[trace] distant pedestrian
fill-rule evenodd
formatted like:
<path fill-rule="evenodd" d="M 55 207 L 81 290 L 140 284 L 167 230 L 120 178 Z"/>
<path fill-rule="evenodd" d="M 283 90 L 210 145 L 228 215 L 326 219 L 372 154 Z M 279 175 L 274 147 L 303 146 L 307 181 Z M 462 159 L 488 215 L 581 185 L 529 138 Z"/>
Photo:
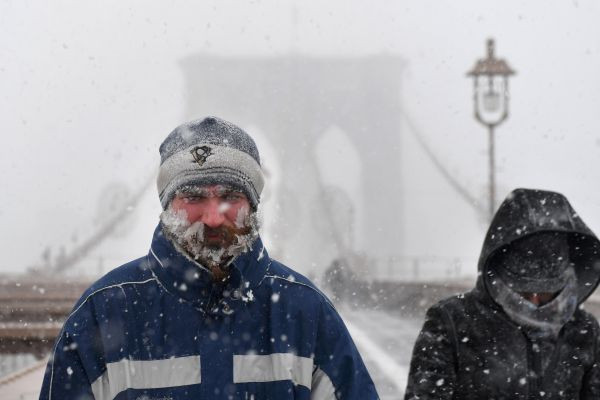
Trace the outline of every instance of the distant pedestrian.
<path fill-rule="evenodd" d="M 600 243 L 573 209 L 565 197 L 558 193 L 538 190 L 517 189 L 508 196 L 497 212 L 485 238 L 479 262 L 479 272 L 476 287 L 468 293 L 443 300 L 429 309 L 414 348 L 405 400 L 481 400 L 485 399 L 600 400 L 600 337 L 598 321 L 578 306 L 597 288 L 600 277 Z"/>
<path fill-rule="evenodd" d="M 343 301 L 348 300 L 353 288 L 354 282 L 354 278 L 347 261 L 345 258 L 337 258 L 332 261 L 330 266 L 326 269 L 324 274 L 326 285 L 330 288 L 332 297 L 336 301 Z"/>

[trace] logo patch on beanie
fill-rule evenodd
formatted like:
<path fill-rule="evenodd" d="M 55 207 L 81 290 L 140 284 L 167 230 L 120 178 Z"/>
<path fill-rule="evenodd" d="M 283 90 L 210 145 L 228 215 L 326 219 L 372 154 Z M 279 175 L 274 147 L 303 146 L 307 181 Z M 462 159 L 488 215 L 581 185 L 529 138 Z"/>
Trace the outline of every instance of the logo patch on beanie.
<path fill-rule="evenodd" d="M 210 147 L 206 146 L 195 146 L 191 151 L 192 156 L 193 156 L 196 163 L 201 167 L 205 163 L 209 156 L 213 155 L 212 149 Z"/>

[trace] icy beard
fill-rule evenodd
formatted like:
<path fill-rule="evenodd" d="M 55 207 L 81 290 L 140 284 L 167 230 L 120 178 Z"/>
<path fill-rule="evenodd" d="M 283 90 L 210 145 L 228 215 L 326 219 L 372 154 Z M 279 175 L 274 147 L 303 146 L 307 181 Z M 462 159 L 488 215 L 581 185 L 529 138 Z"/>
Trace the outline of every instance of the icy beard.
<path fill-rule="evenodd" d="M 184 210 L 174 211 L 170 205 L 167 209 L 161 213 L 160 218 L 164 231 L 168 239 L 185 255 L 211 271 L 214 280 L 218 281 L 222 280 L 228 276 L 227 266 L 238 256 L 248 251 L 258 236 L 259 226 L 259 220 L 257 212 L 240 212 L 236 221 L 236 227 L 229 227 L 223 226 L 216 228 L 207 227 L 201 222 L 190 223 L 187 219 L 187 214 Z M 205 245 L 204 240 L 204 230 L 212 230 L 220 233 L 228 244 L 220 247 Z"/>

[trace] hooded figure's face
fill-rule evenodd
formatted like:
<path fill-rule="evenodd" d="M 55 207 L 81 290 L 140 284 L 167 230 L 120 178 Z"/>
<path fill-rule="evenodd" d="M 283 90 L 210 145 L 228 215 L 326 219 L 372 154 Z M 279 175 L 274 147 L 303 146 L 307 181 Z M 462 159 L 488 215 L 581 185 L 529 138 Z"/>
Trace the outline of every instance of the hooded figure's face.
<path fill-rule="evenodd" d="M 532 292 L 519 292 L 520 296 L 536 306 L 542 306 L 548 303 L 555 298 L 558 293 L 544 292 L 540 293 Z"/>
<path fill-rule="evenodd" d="M 258 225 L 256 215 L 251 209 L 249 202 L 244 193 L 229 187 L 221 185 L 213 185 L 198 187 L 186 187 L 179 190 L 167 209 L 161 215 L 161 220 L 169 238 L 181 247 L 194 259 L 210 269 L 218 280 L 227 274 L 223 267 L 236 256 L 247 250 L 258 235 Z"/>

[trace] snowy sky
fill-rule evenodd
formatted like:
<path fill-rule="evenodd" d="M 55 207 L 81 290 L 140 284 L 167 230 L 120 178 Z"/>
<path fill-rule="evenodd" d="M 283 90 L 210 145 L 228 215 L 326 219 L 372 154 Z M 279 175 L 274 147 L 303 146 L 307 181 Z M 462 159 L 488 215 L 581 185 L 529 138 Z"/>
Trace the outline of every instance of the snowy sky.
<path fill-rule="evenodd" d="M 401 76 L 405 108 L 443 162 L 473 194 L 484 197 L 487 189 L 487 139 L 484 129 L 472 119 L 471 83 L 464 75 L 485 52 L 485 39 L 495 37 L 498 56 L 505 58 L 518 74 L 511 80 L 511 117 L 497 131 L 498 191 L 501 197 L 514 187 L 546 188 L 564 192 L 593 231 L 600 232 L 600 191 L 595 190 L 600 179 L 600 121 L 596 113 L 600 108 L 600 3 L 592 0 L 465 1 L 402 0 L 369 2 L 356 0 L 300 1 L 60 1 L 45 2 L 0 0 L 0 110 L 3 144 L 0 148 L 0 180 L 3 188 L 0 206 L 2 259 L 0 271 L 18 272 L 39 261 L 44 247 L 72 246 L 76 237 L 84 237 L 102 215 L 101 204 L 107 185 L 121 183 L 134 190 L 154 173 L 158 162 L 157 147 L 168 132 L 182 121 L 185 104 L 181 58 L 194 54 L 283 56 L 291 53 L 317 55 L 364 55 L 391 54 L 403 57 L 407 64 Z M 407 215 L 402 228 L 407 234 L 407 254 L 477 258 L 485 224 L 455 193 L 417 150 L 406 153 Z M 133 219 L 136 239 L 105 257 L 107 263 L 145 253 L 159 212 L 158 200 L 141 205 Z M 417 148 L 407 135 L 406 147 Z"/>

